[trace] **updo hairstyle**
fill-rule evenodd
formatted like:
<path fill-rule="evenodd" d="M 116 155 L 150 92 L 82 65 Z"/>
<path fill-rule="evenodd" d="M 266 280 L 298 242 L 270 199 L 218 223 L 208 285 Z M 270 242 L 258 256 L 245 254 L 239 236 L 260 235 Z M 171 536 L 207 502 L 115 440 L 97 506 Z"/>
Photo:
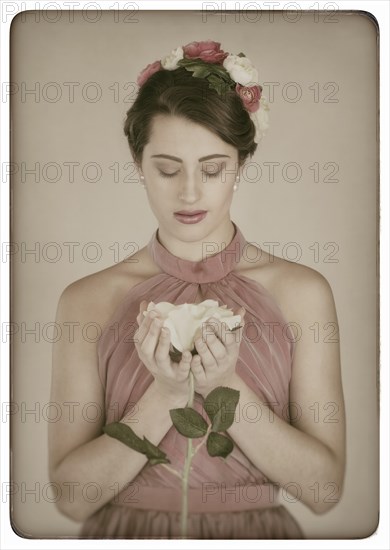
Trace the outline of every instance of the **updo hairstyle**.
<path fill-rule="evenodd" d="M 124 132 L 127 137 L 131 153 L 135 162 L 140 166 L 144 148 L 149 141 L 153 118 L 158 114 L 178 116 L 201 125 L 217 135 L 223 140 L 237 149 L 240 167 L 249 156 L 253 156 L 258 144 L 254 141 L 255 133 L 255 127 L 239 96 L 234 89 L 229 89 L 221 95 L 215 90 L 210 88 L 206 80 L 191 75 L 193 74 L 182 66 L 174 70 L 168 70 L 162 69 L 152 74 L 140 88 L 136 99 L 128 111 L 124 127 Z"/>

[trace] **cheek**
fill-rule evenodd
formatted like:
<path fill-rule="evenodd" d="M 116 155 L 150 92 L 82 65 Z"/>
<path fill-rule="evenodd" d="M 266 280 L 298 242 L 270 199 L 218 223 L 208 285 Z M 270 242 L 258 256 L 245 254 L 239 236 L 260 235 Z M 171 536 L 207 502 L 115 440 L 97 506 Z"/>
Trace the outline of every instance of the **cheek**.
<path fill-rule="evenodd" d="M 212 188 L 209 189 L 207 193 L 211 200 L 220 203 L 226 203 L 231 201 L 233 193 L 233 182 L 227 181 L 224 182 L 220 182 Z"/>
<path fill-rule="evenodd" d="M 148 187 L 147 196 L 150 208 L 156 213 L 160 212 L 164 213 L 172 202 L 172 198 L 173 196 L 171 192 L 164 188 L 159 188 L 157 185 L 152 188 Z"/>

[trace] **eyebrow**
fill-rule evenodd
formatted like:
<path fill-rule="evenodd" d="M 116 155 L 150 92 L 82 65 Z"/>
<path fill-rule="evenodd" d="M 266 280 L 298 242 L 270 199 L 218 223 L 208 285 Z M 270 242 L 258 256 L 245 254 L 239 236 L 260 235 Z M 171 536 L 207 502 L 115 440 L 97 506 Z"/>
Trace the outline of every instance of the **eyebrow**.
<path fill-rule="evenodd" d="M 205 156 L 198 159 L 199 163 L 200 162 L 214 158 L 230 158 L 230 156 L 229 155 L 219 154 L 210 154 L 212 155 Z M 160 154 L 156 155 L 152 155 L 151 158 L 163 158 L 176 161 L 182 163 L 182 159 L 179 158 L 174 156 L 163 154 Z"/>

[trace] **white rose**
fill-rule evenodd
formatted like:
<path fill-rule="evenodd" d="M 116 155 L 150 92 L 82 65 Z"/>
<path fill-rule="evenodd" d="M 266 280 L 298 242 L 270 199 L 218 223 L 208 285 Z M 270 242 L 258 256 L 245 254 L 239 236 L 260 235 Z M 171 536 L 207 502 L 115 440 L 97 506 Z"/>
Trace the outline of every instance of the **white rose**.
<path fill-rule="evenodd" d="M 254 85 L 258 83 L 258 72 L 251 62 L 247 57 L 240 57 L 233 54 L 229 54 L 223 62 L 223 65 L 231 77 L 235 82 L 240 84 L 244 86 L 250 85 Z"/>
<path fill-rule="evenodd" d="M 194 341 L 194 337 L 197 330 L 206 321 L 211 317 L 213 317 L 226 323 L 230 330 L 236 327 L 241 321 L 241 315 L 233 315 L 233 312 L 225 305 L 220 307 L 218 302 L 214 300 L 206 300 L 198 304 L 185 303 L 180 305 L 174 305 L 168 302 L 160 302 L 156 304 L 153 301 L 148 304 L 147 310 L 143 312 L 144 316 L 152 309 L 157 311 L 163 321 L 163 326 L 170 330 L 172 345 L 180 352 L 187 350 L 193 351 L 195 348 Z"/>
<path fill-rule="evenodd" d="M 254 123 L 256 129 L 255 140 L 257 144 L 262 138 L 269 127 L 269 106 L 267 100 L 262 96 L 260 99 L 260 106 L 258 110 L 250 114 L 251 119 Z"/>
<path fill-rule="evenodd" d="M 171 53 L 161 59 L 161 64 L 164 69 L 169 70 L 173 70 L 177 68 L 178 68 L 177 62 L 183 59 L 184 54 L 183 50 L 184 49 L 180 46 L 175 49 L 171 51 Z"/>

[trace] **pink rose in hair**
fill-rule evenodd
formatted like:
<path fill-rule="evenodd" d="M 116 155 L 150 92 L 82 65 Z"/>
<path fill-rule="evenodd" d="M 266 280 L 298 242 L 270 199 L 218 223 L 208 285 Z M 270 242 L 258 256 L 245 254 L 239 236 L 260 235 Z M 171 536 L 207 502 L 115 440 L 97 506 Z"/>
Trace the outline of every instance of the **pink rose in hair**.
<path fill-rule="evenodd" d="M 140 73 L 137 79 L 137 82 L 138 86 L 142 86 L 151 75 L 158 71 L 162 69 L 162 67 L 161 62 L 158 60 L 151 64 L 148 64 L 146 68 Z"/>
<path fill-rule="evenodd" d="M 260 105 L 260 100 L 262 91 L 262 87 L 258 85 L 250 86 L 250 87 L 239 85 L 241 84 L 237 83 L 235 89 L 236 92 L 240 97 L 247 111 L 251 112 L 251 113 L 255 112 L 259 109 Z"/>
<path fill-rule="evenodd" d="M 224 59 L 229 55 L 220 49 L 220 43 L 209 40 L 208 41 L 192 42 L 183 47 L 184 56 L 191 59 L 194 58 L 198 58 L 208 63 L 222 63 Z"/>

